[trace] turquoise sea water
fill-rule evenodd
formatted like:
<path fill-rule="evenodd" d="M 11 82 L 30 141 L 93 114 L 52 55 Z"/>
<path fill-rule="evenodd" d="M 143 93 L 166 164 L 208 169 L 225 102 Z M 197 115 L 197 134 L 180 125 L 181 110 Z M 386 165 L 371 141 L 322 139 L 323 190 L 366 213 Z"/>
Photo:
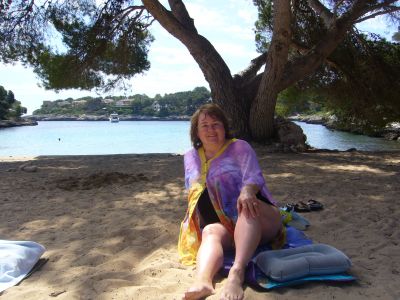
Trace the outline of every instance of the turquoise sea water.
<path fill-rule="evenodd" d="M 316 148 L 327 149 L 344 151 L 350 148 L 356 148 L 357 150 L 370 151 L 385 151 L 400 150 L 400 141 L 391 141 L 381 138 L 371 137 L 333 130 L 328 129 L 321 125 L 309 124 L 302 122 L 294 122 L 302 127 L 303 131 L 306 135 L 308 144 Z"/>
<path fill-rule="evenodd" d="M 177 153 L 182 154 L 190 148 L 189 121 L 122 121 L 118 123 L 112 123 L 104 121 L 43 121 L 37 126 L 28 126 L 0 129 L 0 156 L 26 156 L 49 155 L 84 155 L 107 154 L 148 153 Z M 315 125 L 298 122 L 307 136 L 307 140 L 310 145 L 317 148 L 345 150 L 352 148 L 360 150 L 375 151 L 400 150 L 400 141 L 389 141 L 379 138 L 374 138 L 337 131 L 331 131 L 320 125 Z"/>
<path fill-rule="evenodd" d="M 302 122 L 294 122 L 301 126 L 307 137 L 307 143 L 315 148 L 345 151 L 350 148 L 356 148 L 357 150 L 370 151 L 385 151 L 400 150 L 400 141 L 391 141 L 381 138 L 371 137 L 333 130 L 328 129 L 321 125 L 309 124 Z"/>
<path fill-rule="evenodd" d="M 31 156 L 42 155 L 78 155 L 144 153 L 183 153 L 190 148 L 189 129 L 189 122 L 179 121 L 125 121 L 117 123 L 112 123 L 105 121 L 44 121 L 35 126 L 28 126 L 9 128 L 0 130 L 0 156 L 18 156 L 27 155 Z"/>

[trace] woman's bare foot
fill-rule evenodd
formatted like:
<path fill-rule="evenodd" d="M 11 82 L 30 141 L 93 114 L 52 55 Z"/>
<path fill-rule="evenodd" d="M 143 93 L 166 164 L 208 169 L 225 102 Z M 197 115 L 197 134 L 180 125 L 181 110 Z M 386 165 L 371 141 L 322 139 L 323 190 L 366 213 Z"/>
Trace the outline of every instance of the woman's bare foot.
<path fill-rule="evenodd" d="M 245 272 L 245 268 L 240 268 L 233 266 L 230 271 L 228 277 L 227 282 L 225 285 L 221 294 L 221 300 L 229 300 L 233 299 L 238 300 L 242 300 L 244 297 L 243 284 Z"/>
<path fill-rule="evenodd" d="M 212 285 L 212 284 L 205 282 L 197 282 L 186 292 L 185 293 L 182 299 L 185 300 L 195 300 L 204 298 L 211 295 L 215 293 L 214 289 Z"/>

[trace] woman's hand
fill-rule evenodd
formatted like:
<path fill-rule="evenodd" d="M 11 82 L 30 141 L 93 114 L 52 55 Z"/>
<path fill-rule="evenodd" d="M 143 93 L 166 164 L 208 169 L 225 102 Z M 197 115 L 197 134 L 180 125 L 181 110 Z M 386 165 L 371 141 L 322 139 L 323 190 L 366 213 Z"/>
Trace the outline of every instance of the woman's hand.
<path fill-rule="evenodd" d="M 239 215 L 244 212 L 246 218 L 251 217 L 255 218 L 260 215 L 259 214 L 259 200 L 256 196 L 257 193 L 259 189 L 257 186 L 253 185 L 247 185 L 242 188 L 242 189 L 237 201 L 237 207 Z"/>

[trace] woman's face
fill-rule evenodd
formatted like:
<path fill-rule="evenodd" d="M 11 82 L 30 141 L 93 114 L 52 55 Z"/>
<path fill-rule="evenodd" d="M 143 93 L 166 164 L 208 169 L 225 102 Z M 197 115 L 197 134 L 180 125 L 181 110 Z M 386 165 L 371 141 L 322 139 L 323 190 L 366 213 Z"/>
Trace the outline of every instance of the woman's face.
<path fill-rule="evenodd" d="M 225 131 L 223 123 L 219 120 L 207 114 L 201 113 L 198 120 L 198 130 L 197 134 L 203 145 L 205 149 L 211 149 L 218 150 L 224 145 L 225 141 Z"/>

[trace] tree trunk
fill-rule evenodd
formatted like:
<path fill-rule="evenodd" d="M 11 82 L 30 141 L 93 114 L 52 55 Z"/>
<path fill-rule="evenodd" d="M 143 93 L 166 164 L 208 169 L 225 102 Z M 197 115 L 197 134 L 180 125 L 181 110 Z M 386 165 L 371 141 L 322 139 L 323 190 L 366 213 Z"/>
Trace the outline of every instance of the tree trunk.
<path fill-rule="evenodd" d="M 222 85 L 218 85 L 214 84 L 214 81 L 209 81 L 212 98 L 226 113 L 230 120 L 231 130 L 233 135 L 248 140 L 251 138 L 249 126 L 249 110 L 248 105 L 246 105 L 243 97 L 238 89 L 227 82 L 227 84 L 223 84 L 222 79 L 221 81 Z"/>
<path fill-rule="evenodd" d="M 236 86 L 229 69 L 216 50 L 209 41 L 202 36 L 198 35 L 197 37 L 190 41 L 187 47 L 193 57 L 198 64 L 204 75 L 206 80 L 209 84 L 213 101 L 221 106 L 231 121 L 232 132 L 236 136 L 246 139 L 250 139 L 249 122 L 249 114 L 250 106 L 246 102 L 239 88 Z"/>
<path fill-rule="evenodd" d="M 255 141 L 262 142 L 272 137 L 274 130 L 274 116 L 277 97 L 279 91 L 278 86 L 281 80 L 288 57 L 289 48 L 289 44 L 291 36 L 290 31 L 290 0 L 274 0 L 274 24 L 273 37 L 268 52 L 265 70 L 260 83 L 257 94 L 252 104 L 250 114 L 250 126 L 252 137 Z"/>

